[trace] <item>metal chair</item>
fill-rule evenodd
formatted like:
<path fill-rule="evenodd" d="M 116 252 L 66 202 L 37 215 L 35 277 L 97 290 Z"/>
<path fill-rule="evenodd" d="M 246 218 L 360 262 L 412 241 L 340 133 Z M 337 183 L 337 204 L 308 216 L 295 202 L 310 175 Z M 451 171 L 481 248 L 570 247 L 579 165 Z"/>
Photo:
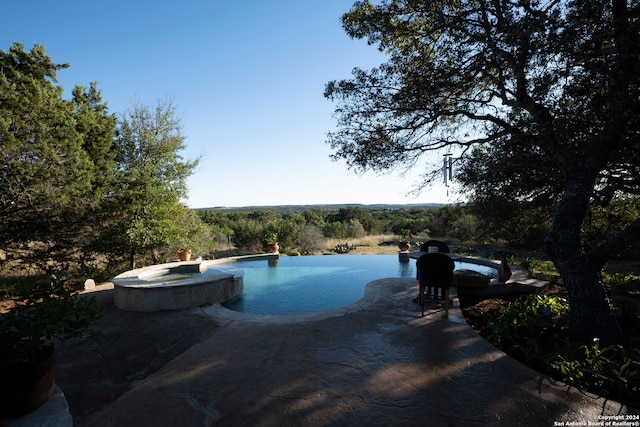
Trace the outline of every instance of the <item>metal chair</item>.
<path fill-rule="evenodd" d="M 421 307 L 422 315 L 424 317 L 425 289 L 434 288 L 437 293 L 437 289 L 442 289 L 445 302 L 445 318 L 448 318 L 449 300 L 449 288 L 453 282 L 453 271 L 455 267 L 453 259 L 445 253 L 434 252 L 427 253 L 419 257 L 416 262 L 417 276 L 419 284 L 419 292 L 418 301 Z"/>

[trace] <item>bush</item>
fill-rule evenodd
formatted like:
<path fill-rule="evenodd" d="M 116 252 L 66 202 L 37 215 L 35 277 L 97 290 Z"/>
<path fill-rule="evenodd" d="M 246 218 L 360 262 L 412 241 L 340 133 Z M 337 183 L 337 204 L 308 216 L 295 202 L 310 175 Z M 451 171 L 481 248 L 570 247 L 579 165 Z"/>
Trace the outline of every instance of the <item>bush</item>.
<path fill-rule="evenodd" d="M 94 297 L 78 297 L 73 289 L 63 281 L 54 278 L 51 282 L 37 283 L 27 289 L 23 289 L 11 298 L 14 306 L 0 317 L 0 367 L 23 361 L 32 361 L 36 359 L 43 347 L 47 346 L 55 341 L 62 342 L 70 339 L 87 335 L 95 337 L 98 333 L 90 328 L 101 315 L 102 311 L 97 305 Z"/>
<path fill-rule="evenodd" d="M 552 361 L 546 351 L 549 346 L 554 346 L 553 342 L 561 333 L 562 328 L 566 325 L 566 317 L 568 313 L 568 303 L 564 299 L 553 296 L 527 295 L 521 297 L 507 306 L 502 306 L 489 314 L 486 337 L 491 342 L 499 348 L 529 365 L 547 367 Z"/>
<path fill-rule="evenodd" d="M 300 250 L 303 254 L 308 255 L 320 252 L 325 248 L 326 240 L 322 232 L 317 226 L 310 224 L 306 224 L 301 231 L 298 239 L 298 243 Z"/>
<path fill-rule="evenodd" d="M 334 252 L 341 254 L 349 253 L 351 251 L 356 249 L 356 247 L 347 242 L 348 243 L 341 244 L 337 244 L 334 249 Z"/>
<path fill-rule="evenodd" d="M 581 344 L 571 340 L 565 334 L 569 307 L 565 299 L 554 296 L 526 295 L 505 306 L 501 306 L 486 314 L 487 318 L 485 338 L 513 357 L 540 371 L 573 385 L 611 399 L 636 407 L 640 406 L 640 349 L 618 345 L 613 345 L 602 348 L 598 341 L 588 344 Z"/>
<path fill-rule="evenodd" d="M 242 220 L 235 226 L 233 240 L 236 247 L 241 250 L 258 253 L 262 250 L 262 239 L 264 232 L 263 227 L 257 222 L 253 220 Z"/>
<path fill-rule="evenodd" d="M 601 395 L 613 396 L 615 400 L 619 399 L 636 407 L 640 404 L 640 350 L 631 348 L 626 348 L 621 345 L 612 345 L 601 348 L 600 343 L 596 341 L 589 345 L 581 345 L 574 350 L 558 355 L 558 359 L 552 363 L 552 367 L 561 374 L 565 381 L 589 390 L 597 391 Z"/>

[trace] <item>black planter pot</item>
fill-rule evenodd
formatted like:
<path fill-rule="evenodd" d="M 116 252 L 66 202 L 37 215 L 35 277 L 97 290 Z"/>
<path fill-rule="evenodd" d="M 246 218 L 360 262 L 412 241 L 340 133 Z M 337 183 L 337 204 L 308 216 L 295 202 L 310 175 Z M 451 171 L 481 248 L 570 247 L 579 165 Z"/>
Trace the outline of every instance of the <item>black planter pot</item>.
<path fill-rule="evenodd" d="M 0 418 L 14 418 L 31 412 L 43 405 L 51 396 L 55 383 L 56 362 L 54 345 L 42 347 L 41 353 L 30 362 L 17 362 L 4 365 L 0 365 L 0 376 L 1 380 L 0 391 Z"/>

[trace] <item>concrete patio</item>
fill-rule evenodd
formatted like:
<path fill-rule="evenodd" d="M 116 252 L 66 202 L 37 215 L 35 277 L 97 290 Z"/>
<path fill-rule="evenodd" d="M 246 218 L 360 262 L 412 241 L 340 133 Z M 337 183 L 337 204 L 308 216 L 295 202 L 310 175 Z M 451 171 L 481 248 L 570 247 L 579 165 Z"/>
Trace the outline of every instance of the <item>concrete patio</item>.
<path fill-rule="evenodd" d="M 126 313 L 113 308 L 109 288 L 99 287 L 94 293 L 107 308 L 107 318 L 102 320 L 103 337 L 99 344 L 71 343 L 60 350 L 58 384 L 67 397 L 75 425 L 90 426 L 397 426 L 549 426 L 603 421 L 603 417 L 639 413 L 635 410 L 554 381 L 505 355 L 479 336 L 465 323 L 457 303 L 450 310 L 449 320 L 445 320 L 443 311 L 430 304 L 426 317 L 419 317 L 419 306 L 412 301 L 418 290 L 414 279 L 383 279 L 368 284 L 363 300 L 344 308 L 317 314 L 293 316 L 255 316 L 229 311 L 218 305 L 174 312 L 148 313 Z M 97 344 L 101 353 L 91 353 Z"/>

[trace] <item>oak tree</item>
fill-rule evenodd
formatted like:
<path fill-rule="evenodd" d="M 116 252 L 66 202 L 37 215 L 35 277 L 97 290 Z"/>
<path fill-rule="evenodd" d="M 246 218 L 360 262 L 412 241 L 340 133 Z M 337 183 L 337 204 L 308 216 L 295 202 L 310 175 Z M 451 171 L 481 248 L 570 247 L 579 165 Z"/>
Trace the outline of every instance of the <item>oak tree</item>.
<path fill-rule="evenodd" d="M 107 240 L 112 243 L 112 250 L 120 250 L 129 255 L 129 268 L 135 268 L 136 255 L 145 250 L 151 250 L 164 245 L 179 244 L 183 237 L 191 234 L 184 221 L 186 208 L 180 199 L 187 196 L 186 180 L 197 166 L 198 161 L 185 159 L 181 152 L 186 148 L 177 109 L 171 98 L 150 106 L 137 104 L 126 111 L 120 119 L 114 147 L 117 162 L 116 183 L 111 200 L 118 217 L 108 227 L 109 236 Z"/>
<path fill-rule="evenodd" d="M 328 136 L 336 159 L 345 159 L 350 167 L 359 170 L 386 170 L 403 165 L 419 165 L 433 153 L 455 153 L 463 168 L 471 199 L 502 195 L 525 202 L 543 199 L 553 201 L 553 216 L 544 247 L 563 278 L 570 306 L 569 328 L 578 338 L 614 340 L 621 334 L 599 275 L 608 260 L 640 238 L 640 219 L 634 218 L 589 250 L 582 245 L 582 226 L 591 203 L 607 204 L 610 200 L 638 196 L 640 189 L 640 3 L 636 0 L 467 0 L 463 1 L 383 0 L 377 4 L 359 0 L 342 18 L 344 28 L 351 37 L 365 39 L 386 54 L 389 61 L 371 70 L 354 69 L 352 78 L 327 83 L 324 96 L 337 102 L 336 113 L 339 128 Z M 425 166 L 425 183 L 436 178 L 440 172 L 440 155 L 432 168 Z"/>

